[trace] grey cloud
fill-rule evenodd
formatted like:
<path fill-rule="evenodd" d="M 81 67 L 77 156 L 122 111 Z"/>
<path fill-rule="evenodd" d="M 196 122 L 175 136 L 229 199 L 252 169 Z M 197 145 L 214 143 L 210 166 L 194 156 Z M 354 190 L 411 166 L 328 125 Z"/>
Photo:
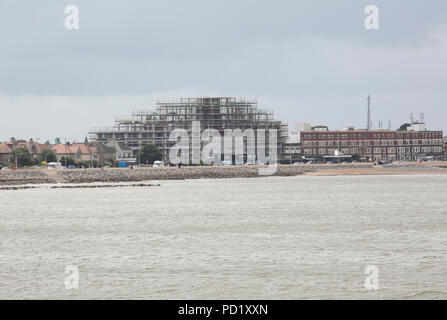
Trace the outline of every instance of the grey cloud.
<path fill-rule="evenodd" d="M 105 103 L 115 96 L 152 96 L 166 92 L 187 92 L 206 95 L 215 94 L 256 97 L 268 102 L 266 107 L 274 108 L 283 119 L 302 121 L 316 119 L 331 122 L 338 127 L 349 123 L 341 113 L 332 113 L 332 107 L 345 108 L 351 114 L 361 114 L 365 95 L 370 91 L 390 115 L 380 116 L 398 122 L 410 112 L 410 108 L 438 114 L 430 118 L 438 128 L 444 126 L 440 120 L 447 112 L 443 106 L 443 83 L 447 83 L 447 4 L 444 0 L 420 1 L 387 0 L 349 1 L 318 0 L 314 1 L 281 0 L 277 1 L 233 0 L 221 1 L 202 0 L 130 1 L 90 1 L 84 0 L 48 1 L 3 0 L 0 4 L 0 94 L 4 95 L 2 108 L 28 103 L 37 103 L 35 99 L 21 99 L 29 95 L 42 96 L 46 102 L 53 96 L 71 97 L 78 110 L 83 110 L 82 102 L 93 108 L 93 102 L 97 103 L 95 113 L 112 112 Z M 376 4 L 380 9 L 381 24 L 379 31 L 367 31 L 363 26 L 363 10 L 367 4 Z M 80 31 L 67 31 L 64 27 L 64 7 L 69 4 L 77 4 L 80 10 Z M 40 105 L 52 120 L 60 116 Z M 148 106 L 153 106 L 154 101 L 147 101 Z M 70 103 L 65 99 L 60 99 L 61 103 Z M 415 101 L 421 102 L 420 108 Z"/>
<path fill-rule="evenodd" d="M 3 1 L 0 16 L 0 34 L 4 48 L 0 53 L 2 61 L 0 77 L 1 92 L 7 94 L 124 94 L 130 92 L 147 93 L 147 90 L 166 90 L 168 86 L 187 85 L 194 81 L 196 74 L 191 69 L 198 70 L 199 77 L 202 70 L 207 67 L 212 78 L 214 72 L 221 73 L 226 58 L 238 58 L 237 54 L 268 43 L 270 51 L 287 43 L 310 37 L 343 41 L 348 40 L 367 46 L 419 45 L 426 43 L 429 30 L 445 21 L 446 4 L 442 1 L 430 1 L 429 5 L 421 2 L 393 1 L 373 1 L 381 10 L 382 28 L 377 32 L 368 32 L 363 27 L 363 9 L 370 1 L 297 1 L 293 0 L 267 1 L 244 0 L 212 1 L 197 0 L 185 1 L 41 1 L 37 2 Z M 69 32 L 63 28 L 64 6 L 71 3 L 80 7 L 81 30 Z M 276 63 L 281 52 L 264 62 L 263 67 L 267 70 Z M 180 75 L 178 70 L 186 69 L 189 74 Z M 251 63 L 251 57 L 244 57 L 247 64 Z M 147 83 L 149 87 L 142 85 L 141 81 Z"/>

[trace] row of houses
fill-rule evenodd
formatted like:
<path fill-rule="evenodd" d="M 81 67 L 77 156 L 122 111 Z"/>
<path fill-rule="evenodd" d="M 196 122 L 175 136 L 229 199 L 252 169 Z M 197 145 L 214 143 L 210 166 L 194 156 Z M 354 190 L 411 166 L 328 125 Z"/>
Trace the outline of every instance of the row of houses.
<path fill-rule="evenodd" d="M 33 159 L 39 159 L 39 155 L 45 150 L 51 150 L 56 154 L 58 162 L 59 161 L 64 158 L 70 158 L 78 162 L 91 161 L 96 161 L 101 165 L 110 160 L 118 161 L 128 161 L 134 158 L 135 155 L 132 150 L 115 140 L 111 140 L 107 144 L 91 143 L 87 139 L 82 143 L 71 143 L 61 144 L 63 143 L 52 144 L 48 141 L 42 144 L 34 141 L 31 139 L 28 141 L 14 139 L 16 138 L 11 138 L 9 142 L 0 142 L 0 165 L 7 166 L 11 159 L 11 155 L 14 150 L 18 148 L 23 148 L 27 149 Z"/>
<path fill-rule="evenodd" d="M 328 161 L 351 158 L 355 156 L 372 161 L 411 161 L 431 158 L 436 159 L 443 159 L 447 154 L 447 137 L 443 137 L 443 132 L 426 130 L 424 123 L 413 123 L 397 131 L 380 129 L 374 130 L 355 129 L 351 127 L 340 130 L 331 130 L 326 126 L 312 126 L 308 124 L 296 124 L 295 132 L 290 133 L 283 145 L 283 158 L 291 162 L 306 159 L 316 159 Z"/>
<path fill-rule="evenodd" d="M 349 131 L 301 132 L 301 136 L 302 152 L 304 156 L 318 156 L 327 158 L 333 156 L 337 149 L 341 154 L 350 155 L 358 155 L 362 157 L 376 161 L 381 160 L 389 161 L 404 160 L 418 160 L 424 157 L 431 156 L 440 156 L 444 153 L 442 131 L 424 131 L 420 132 L 412 131 L 399 132 L 386 130 L 365 131 L 357 130 L 351 130 Z"/>
<path fill-rule="evenodd" d="M 4 142 L 0 143 L 0 164 L 6 165 L 9 162 L 12 151 L 17 148 L 26 148 L 33 158 L 37 157 L 42 151 L 50 149 L 50 144 L 48 143 L 43 144 L 35 142 L 31 138 L 29 141 L 17 140 L 15 138 L 11 138 L 10 142 Z"/>

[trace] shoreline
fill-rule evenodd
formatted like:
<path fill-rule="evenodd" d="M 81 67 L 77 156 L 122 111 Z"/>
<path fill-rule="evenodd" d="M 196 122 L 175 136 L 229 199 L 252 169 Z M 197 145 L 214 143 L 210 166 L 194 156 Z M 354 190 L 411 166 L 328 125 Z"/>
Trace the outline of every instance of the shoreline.
<path fill-rule="evenodd" d="M 36 184 L 16 185 L 12 185 L 0 186 L 0 191 L 4 190 L 13 190 L 36 189 L 44 188 L 51 189 L 83 189 L 87 188 L 91 189 L 96 188 L 108 188 L 131 187 L 159 187 L 162 185 L 158 183 L 119 183 L 109 184 L 87 183 L 82 184 Z"/>
<path fill-rule="evenodd" d="M 15 171 L 0 172 L 0 191 L 7 187 L 40 184 L 52 184 L 61 185 L 103 183 L 132 183 L 152 181 L 171 180 L 204 179 L 249 178 L 276 176 L 341 176 L 364 175 L 418 175 L 423 174 L 442 175 L 447 174 L 447 162 L 433 162 L 431 163 L 395 163 L 387 165 L 375 166 L 371 163 L 337 164 L 293 165 L 280 165 L 276 167 L 262 166 L 192 166 L 155 168 L 151 167 L 136 168 L 132 170 L 128 168 L 88 169 L 55 170 L 43 169 L 23 169 Z"/>
<path fill-rule="evenodd" d="M 336 169 L 338 168 L 323 170 L 319 170 L 314 172 L 310 172 L 305 174 L 307 176 L 360 176 L 401 175 L 447 175 L 447 169 L 436 167 L 414 167 L 404 167 L 400 168 L 396 167 L 389 168 L 383 167 L 361 168 L 351 169 Z"/>

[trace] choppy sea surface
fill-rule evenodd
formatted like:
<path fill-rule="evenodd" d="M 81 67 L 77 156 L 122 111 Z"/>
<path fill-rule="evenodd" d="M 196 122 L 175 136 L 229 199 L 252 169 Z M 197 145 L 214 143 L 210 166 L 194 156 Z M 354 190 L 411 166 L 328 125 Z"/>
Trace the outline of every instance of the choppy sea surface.
<path fill-rule="evenodd" d="M 0 191 L 0 299 L 303 299 L 447 299 L 447 176 L 413 176 L 277 177 L 241 179 L 162 181 L 160 187 L 135 187 L 84 189 L 51 189 L 47 188 Z M 367 291 L 365 284 L 366 266 L 376 266 L 378 271 L 378 290 Z M 79 289 L 66 289 L 66 280 L 74 274 L 65 272 L 67 266 L 75 266 L 79 272 Z"/>

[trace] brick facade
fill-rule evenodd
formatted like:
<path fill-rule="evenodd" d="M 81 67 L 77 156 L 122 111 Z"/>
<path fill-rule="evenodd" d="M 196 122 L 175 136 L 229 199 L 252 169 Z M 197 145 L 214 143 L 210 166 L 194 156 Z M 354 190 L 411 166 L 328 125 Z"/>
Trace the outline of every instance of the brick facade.
<path fill-rule="evenodd" d="M 415 160 L 424 155 L 429 156 L 440 156 L 444 153 L 443 142 L 443 135 L 442 131 L 396 131 L 382 130 L 378 131 L 354 130 L 347 131 L 322 131 L 324 132 L 313 131 L 301 132 L 301 151 L 304 156 L 309 157 L 321 157 L 333 155 L 337 149 L 346 155 L 358 155 L 363 158 L 368 158 L 372 160 Z"/>

